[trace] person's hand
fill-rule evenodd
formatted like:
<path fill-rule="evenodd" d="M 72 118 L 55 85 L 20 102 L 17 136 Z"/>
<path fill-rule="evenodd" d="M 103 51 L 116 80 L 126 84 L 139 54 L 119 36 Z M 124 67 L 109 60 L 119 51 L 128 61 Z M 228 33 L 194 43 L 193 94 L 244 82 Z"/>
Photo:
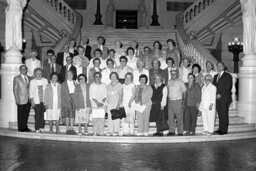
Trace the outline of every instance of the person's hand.
<path fill-rule="evenodd" d="M 209 108 L 210 112 L 213 108 L 213 104 L 210 104 Z"/>
<path fill-rule="evenodd" d="M 141 105 L 145 104 L 141 101 L 140 104 Z"/>
<path fill-rule="evenodd" d="M 221 97 L 220 93 L 219 95 L 218 93 L 216 96 L 217 99 L 220 99 Z"/>

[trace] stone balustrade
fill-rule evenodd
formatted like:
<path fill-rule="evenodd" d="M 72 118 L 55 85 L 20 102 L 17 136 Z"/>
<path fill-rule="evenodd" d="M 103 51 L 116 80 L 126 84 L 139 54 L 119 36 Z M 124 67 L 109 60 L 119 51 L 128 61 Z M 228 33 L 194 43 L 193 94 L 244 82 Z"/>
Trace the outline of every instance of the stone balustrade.
<path fill-rule="evenodd" d="M 212 4 L 215 0 L 199 0 L 197 1 L 191 5 L 188 9 L 183 12 L 182 19 L 184 24 L 189 23 L 190 21 L 201 13 Z"/>
<path fill-rule="evenodd" d="M 76 12 L 65 3 L 64 0 L 45 0 L 45 2 L 46 2 L 57 11 L 58 11 L 58 13 L 64 17 L 71 25 L 74 25 L 76 20 Z"/>
<path fill-rule="evenodd" d="M 207 61 L 202 53 L 195 48 L 191 42 L 186 43 L 184 42 L 179 34 L 177 34 L 177 39 L 181 50 L 183 54 L 186 58 L 189 58 L 192 63 L 198 63 L 201 67 L 203 73 L 206 69 L 206 63 Z M 230 106 L 231 111 L 232 110 L 236 110 L 237 106 L 236 107 L 237 101 L 237 91 L 236 86 L 238 75 L 234 73 L 229 73 L 232 75 L 232 79 L 233 83 L 231 93 L 232 91 L 232 102 Z M 216 63 L 212 63 L 215 65 L 214 67 L 216 68 Z"/>

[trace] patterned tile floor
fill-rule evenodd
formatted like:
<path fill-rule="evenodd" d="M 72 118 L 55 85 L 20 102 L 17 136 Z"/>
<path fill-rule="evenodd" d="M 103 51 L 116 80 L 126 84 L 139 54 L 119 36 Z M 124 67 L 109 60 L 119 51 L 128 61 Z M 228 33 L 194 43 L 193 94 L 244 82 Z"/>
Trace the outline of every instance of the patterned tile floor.
<path fill-rule="evenodd" d="M 124 171 L 152 171 L 150 170 L 164 171 L 168 170 L 175 171 L 202 171 L 234 171 L 239 170 L 252 171 L 256 171 L 256 139 L 218 142 L 196 143 L 166 144 L 128 144 L 94 143 L 64 142 L 40 140 L 19 139 L 0 136 L 0 170 L 37 171 L 55 171 L 59 170 L 76 171 L 95 171 L 100 170 L 113 171 L 117 170 Z"/>

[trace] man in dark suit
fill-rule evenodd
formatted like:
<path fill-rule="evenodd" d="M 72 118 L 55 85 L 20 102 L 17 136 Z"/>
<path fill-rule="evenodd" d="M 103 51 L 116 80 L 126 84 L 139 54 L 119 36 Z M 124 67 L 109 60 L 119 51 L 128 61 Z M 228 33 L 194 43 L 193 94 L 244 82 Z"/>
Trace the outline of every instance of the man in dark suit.
<path fill-rule="evenodd" d="M 54 51 L 52 50 L 48 50 L 47 53 L 48 59 L 45 60 L 43 64 L 43 77 L 47 79 L 49 80 L 47 81 L 50 81 L 50 77 L 53 72 L 57 72 L 59 75 L 61 72 L 61 68 L 62 68 L 60 64 L 59 66 L 56 62 L 56 56 L 54 55 Z"/>
<path fill-rule="evenodd" d="M 60 76 L 61 78 L 60 77 L 61 82 L 64 82 L 66 79 L 66 74 L 68 71 L 72 71 L 74 75 L 73 80 L 76 80 L 77 76 L 77 71 L 76 67 L 72 65 L 72 59 L 70 56 L 66 58 L 66 63 L 67 63 L 66 65 L 62 67 Z"/>
<path fill-rule="evenodd" d="M 165 75 L 164 81 L 165 79 L 165 85 L 167 85 L 169 80 L 171 79 L 171 74 L 169 73 L 173 70 L 177 70 L 176 69 L 174 66 L 174 59 L 170 57 L 168 57 L 167 59 L 166 57 L 166 62 L 168 66 L 165 70 L 164 68 L 164 77 Z"/>
<path fill-rule="evenodd" d="M 65 44 L 64 47 L 64 51 L 63 52 L 59 52 L 57 55 L 56 62 L 58 65 L 65 66 L 66 64 L 66 58 L 69 56 L 73 58 L 73 54 L 69 52 L 69 48 L 68 44 Z"/>
<path fill-rule="evenodd" d="M 223 135 L 228 133 L 229 117 L 228 115 L 229 111 L 229 105 L 231 104 L 232 100 L 231 96 L 232 82 L 232 76 L 228 73 L 225 71 L 225 67 L 224 63 L 220 62 L 217 65 L 218 72 L 219 73 L 214 76 L 213 83 L 216 87 L 217 88 L 216 103 L 216 107 L 219 118 L 219 128 L 216 132 L 215 130 L 215 134 Z"/>
<path fill-rule="evenodd" d="M 23 132 L 28 132 L 32 131 L 28 128 L 27 124 L 30 111 L 31 105 L 29 101 L 29 85 L 31 77 L 27 76 L 27 72 L 28 70 L 26 65 L 21 65 L 19 69 L 20 69 L 20 75 L 14 77 L 13 84 L 13 92 L 17 106 L 17 117 L 18 127 L 18 131 Z"/>
<path fill-rule="evenodd" d="M 83 46 L 85 50 L 84 55 L 85 56 L 90 60 L 91 60 L 91 50 L 92 48 L 89 44 L 89 38 L 85 36 L 83 36 L 82 39 L 81 45 Z"/>

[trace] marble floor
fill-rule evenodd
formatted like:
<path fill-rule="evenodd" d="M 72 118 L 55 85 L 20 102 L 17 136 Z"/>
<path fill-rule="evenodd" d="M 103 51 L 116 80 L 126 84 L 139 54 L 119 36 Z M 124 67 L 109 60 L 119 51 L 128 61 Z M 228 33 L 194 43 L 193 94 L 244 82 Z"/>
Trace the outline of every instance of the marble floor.
<path fill-rule="evenodd" d="M 43 171 L 71 170 L 92 171 L 102 170 L 111 171 L 119 170 L 124 171 L 146 171 L 151 170 L 164 171 L 168 170 L 175 171 L 216 171 L 234 171 L 239 170 L 252 171 L 256 171 L 256 139 L 218 142 L 192 143 L 170 144 L 127 144 L 103 143 L 66 142 L 12 138 L 0 136 L 0 170 Z"/>

